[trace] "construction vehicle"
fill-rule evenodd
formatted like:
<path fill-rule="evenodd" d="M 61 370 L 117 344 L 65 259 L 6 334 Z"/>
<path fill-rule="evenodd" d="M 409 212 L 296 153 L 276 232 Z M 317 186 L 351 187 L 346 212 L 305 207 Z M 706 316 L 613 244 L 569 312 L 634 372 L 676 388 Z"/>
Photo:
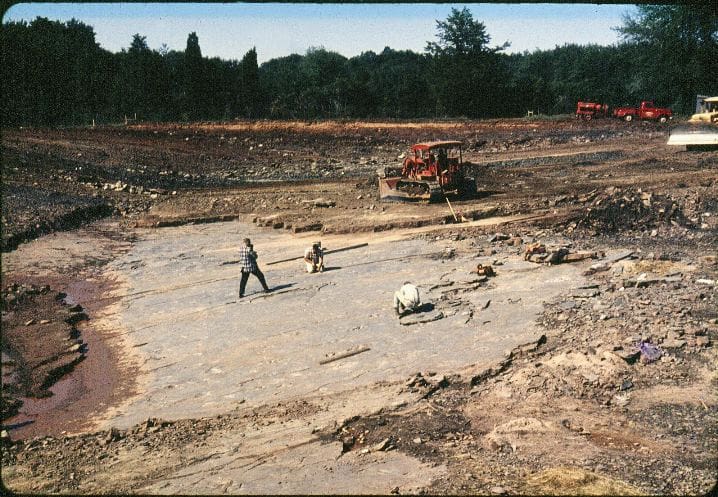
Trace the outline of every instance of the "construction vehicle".
<path fill-rule="evenodd" d="M 613 116 L 629 122 L 634 119 L 657 120 L 664 123 L 673 118 L 671 109 L 656 107 L 653 101 L 643 101 L 639 107 L 618 107 L 613 110 Z"/>
<path fill-rule="evenodd" d="M 595 117 L 606 117 L 608 114 L 608 104 L 603 104 L 591 102 L 584 102 L 580 101 L 577 103 L 577 107 L 575 117 L 581 119 L 590 120 Z"/>
<path fill-rule="evenodd" d="M 458 141 L 433 141 L 414 144 L 404 159 L 400 170 L 396 168 L 382 168 L 378 169 L 380 200 L 385 201 L 442 201 L 447 195 L 470 195 L 476 193 L 476 180 L 467 174 L 471 164 L 463 162 L 462 149 L 462 143 Z"/>
<path fill-rule="evenodd" d="M 713 150 L 718 149 L 718 97 L 708 97 L 700 95 L 697 97 L 696 112 L 688 121 L 688 125 L 678 127 L 670 132 L 669 138 L 667 144 L 673 146 L 685 146 L 687 150 Z"/>
<path fill-rule="evenodd" d="M 707 123 L 718 124 L 718 96 L 711 97 L 697 96 L 696 113 L 691 116 L 688 122 L 695 123 Z"/>

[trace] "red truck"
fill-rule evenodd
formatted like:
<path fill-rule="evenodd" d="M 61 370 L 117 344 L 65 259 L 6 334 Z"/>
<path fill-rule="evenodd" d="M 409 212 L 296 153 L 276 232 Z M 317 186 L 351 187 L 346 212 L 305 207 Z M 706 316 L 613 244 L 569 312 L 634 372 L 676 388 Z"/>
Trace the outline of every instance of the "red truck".
<path fill-rule="evenodd" d="M 577 106 L 575 117 L 587 120 L 589 120 L 595 117 L 604 117 L 608 115 L 608 105 L 592 102 L 586 102 L 578 101 Z"/>
<path fill-rule="evenodd" d="M 617 118 L 623 119 L 628 122 L 632 121 L 634 119 L 648 119 L 657 120 L 664 123 L 673 118 L 671 109 L 655 107 L 654 102 L 650 101 L 642 101 L 640 107 L 618 107 L 613 109 L 613 116 Z"/>

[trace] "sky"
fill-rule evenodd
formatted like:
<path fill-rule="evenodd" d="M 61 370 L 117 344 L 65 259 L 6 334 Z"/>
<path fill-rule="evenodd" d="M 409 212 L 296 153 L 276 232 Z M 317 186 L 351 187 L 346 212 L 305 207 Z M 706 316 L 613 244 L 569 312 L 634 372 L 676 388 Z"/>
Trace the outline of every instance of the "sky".
<path fill-rule="evenodd" d="M 189 32 L 197 32 L 202 53 L 205 57 L 219 57 L 226 60 L 242 58 L 247 51 L 256 47 L 259 64 L 273 58 L 305 53 L 309 47 L 320 47 L 351 57 L 367 51 L 381 52 L 387 46 L 393 49 L 423 52 L 428 41 L 436 41 L 436 20 L 446 20 L 452 8 L 469 8 L 475 20 L 482 22 L 491 38 L 491 46 L 500 45 L 507 41 L 512 44 L 506 53 L 552 49 L 565 43 L 610 45 L 620 41 L 615 27 L 622 25 L 623 16 L 635 12 L 635 6 L 612 4 L 487 3 L 483 4 L 441 4 L 393 3 L 373 4 L 247 3 L 17 3 L 4 13 L 3 22 L 24 20 L 29 22 L 39 16 L 64 22 L 74 18 L 94 28 L 96 40 L 102 48 L 115 52 L 128 48 L 134 34 L 144 35 L 150 48 L 158 49 L 164 44 L 171 50 L 184 51 Z"/>

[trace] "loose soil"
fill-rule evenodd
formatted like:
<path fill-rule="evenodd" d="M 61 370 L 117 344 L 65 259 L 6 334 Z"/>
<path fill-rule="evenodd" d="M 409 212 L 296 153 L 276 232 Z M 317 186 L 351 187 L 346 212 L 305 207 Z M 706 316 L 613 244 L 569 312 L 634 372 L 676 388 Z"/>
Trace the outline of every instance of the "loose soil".
<path fill-rule="evenodd" d="M 493 494 L 699 494 L 715 488 L 718 459 L 717 351 L 718 153 L 689 152 L 665 146 L 669 127 L 650 122 L 517 120 L 426 122 L 246 122 L 53 129 L 3 130 L 2 251 L 33 243 L 32 258 L 3 265 L 3 420 L 2 455 L 3 483 L 16 492 L 127 493 L 236 493 L 299 488 L 300 472 L 285 476 L 284 487 L 251 487 L 250 482 L 222 481 L 213 488 L 182 486 L 174 475 L 216 470 L 211 461 L 225 457 L 223 439 L 251 434 L 247 471 L 282 456 L 267 444 L 282 426 L 315 425 L 301 459 L 326 450 L 355 469 L 420 461 L 421 471 L 341 493 L 370 493 Z M 233 220 L 252 222 L 262 229 L 335 235 L 394 231 L 472 252 L 491 263 L 522 258 L 528 243 L 615 254 L 585 263 L 588 284 L 547 303 L 537 323 L 546 331 L 541 339 L 510 351 L 502 361 L 444 374 L 423 370 L 400 383 L 382 383 L 346 395 L 377 409 L 353 411 L 340 396 L 322 396 L 236 409 L 216 416 L 196 419 L 150 419 L 129 429 L 96 430 L 93 420 L 142 390 L 142 381 L 111 332 L 93 327 L 94 318 L 113 314 L 112 305 L 129 290 L 106 269 L 109 263 L 152 229 L 161 237 L 163 226 Z M 477 197 L 450 202 L 462 223 L 456 223 L 446 203 L 410 205 L 378 202 L 375 169 L 398 164 L 411 143 L 439 139 L 461 139 L 477 180 Z M 48 399 L 61 398 L 29 415 L 22 410 Z M 646 344 L 660 348 L 660 359 L 647 361 Z M 315 486 L 333 494 L 343 487 Z"/>

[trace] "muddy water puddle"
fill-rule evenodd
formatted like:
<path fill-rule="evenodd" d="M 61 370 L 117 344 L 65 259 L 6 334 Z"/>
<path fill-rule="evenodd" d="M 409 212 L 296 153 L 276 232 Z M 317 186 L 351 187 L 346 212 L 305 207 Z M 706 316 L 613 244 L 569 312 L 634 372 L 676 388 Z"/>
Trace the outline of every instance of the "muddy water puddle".
<path fill-rule="evenodd" d="M 117 274 L 113 274 L 102 265 L 91 265 L 72 271 L 65 271 L 91 254 L 99 260 L 107 261 L 127 250 L 127 244 L 110 240 L 96 231 L 96 225 L 76 232 L 49 235 L 20 246 L 17 250 L 3 256 L 3 283 L 15 282 L 40 286 L 48 285 L 53 293 L 61 292 L 65 294 L 64 301 L 68 306 L 79 304 L 90 319 L 79 323 L 77 336 L 83 343 L 84 358 L 48 388 L 50 396 L 43 398 L 23 398 L 18 414 L 3 423 L 12 438 L 17 439 L 86 431 L 94 427 L 93 416 L 120 402 L 127 396 L 135 393 L 135 374 L 123 364 L 123 349 L 117 340 L 112 340 L 110 333 L 100 325 L 106 314 L 113 314 L 111 309 L 116 299 L 113 295 L 125 293 Z M 37 308 L 39 318 L 57 319 L 57 308 Z"/>

